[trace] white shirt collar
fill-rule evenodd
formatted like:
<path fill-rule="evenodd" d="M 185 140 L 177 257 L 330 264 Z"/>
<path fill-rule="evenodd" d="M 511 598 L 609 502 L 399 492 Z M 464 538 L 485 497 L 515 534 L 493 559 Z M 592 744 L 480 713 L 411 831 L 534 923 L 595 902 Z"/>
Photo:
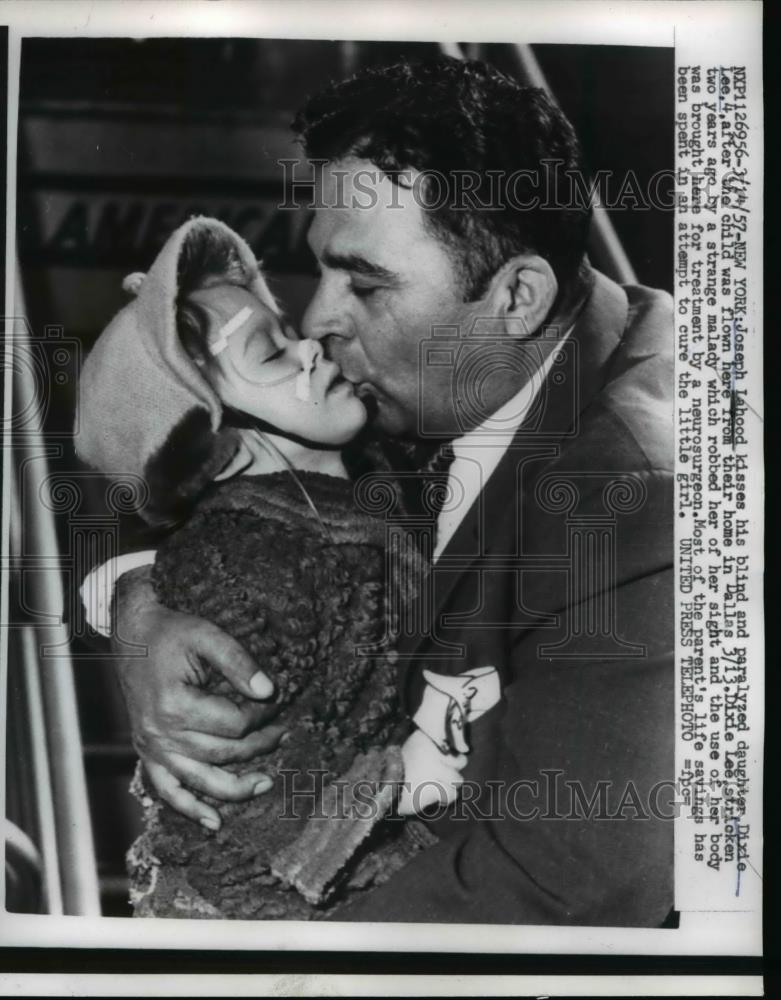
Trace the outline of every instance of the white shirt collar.
<path fill-rule="evenodd" d="M 456 498 L 453 504 L 444 506 L 437 520 L 436 542 L 431 561 L 436 562 L 503 457 L 516 433 L 533 406 L 554 363 L 560 347 L 572 332 L 574 324 L 567 331 L 539 368 L 519 392 L 478 426 L 452 442 L 454 460 L 450 468 L 449 483 L 456 477 L 459 487 L 452 493 Z"/>

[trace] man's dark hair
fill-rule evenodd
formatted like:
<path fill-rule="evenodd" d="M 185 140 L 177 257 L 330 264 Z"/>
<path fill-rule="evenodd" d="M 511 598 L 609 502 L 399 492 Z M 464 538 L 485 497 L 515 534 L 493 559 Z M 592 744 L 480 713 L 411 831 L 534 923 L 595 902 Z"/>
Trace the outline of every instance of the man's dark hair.
<path fill-rule="evenodd" d="M 423 184 L 423 206 L 436 234 L 454 251 L 463 276 L 466 301 L 479 299 L 502 264 L 518 253 L 534 251 L 549 261 L 563 290 L 572 283 L 584 254 L 591 212 L 591 204 L 572 204 L 570 178 L 583 172 L 580 148 L 572 126 L 542 89 L 523 86 L 483 62 L 440 57 L 417 63 L 402 62 L 380 69 L 365 70 L 309 99 L 292 124 L 310 158 L 334 161 L 352 156 L 372 162 L 395 183 L 403 183 L 400 171 L 437 172 L 437 184 Z M 480 185 L 470 196 L 455 179 L 459 171 L 478 176 Z M 557 190 L 564 201 L 560 208 L 549 195 Z"/>

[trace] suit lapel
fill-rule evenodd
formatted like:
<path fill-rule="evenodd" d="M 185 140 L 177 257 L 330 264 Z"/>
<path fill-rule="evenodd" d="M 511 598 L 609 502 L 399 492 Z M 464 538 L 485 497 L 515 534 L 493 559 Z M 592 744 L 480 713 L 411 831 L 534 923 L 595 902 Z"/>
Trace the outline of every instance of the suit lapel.
<path fill-rule="evenodd" d="M 432 571 L 431 592 L 420 599 L 432 600 L 433 615 L 427 617 L 434 628 L 459 581 L 484 559 L 518 556 L 521 552 L 520 525 L 520 506 L 523 502 L 524 464 L 534 460 L 538 472 L 554 461 L 567 441 L 577 436 L 583 414 L 607 380 L 610 359 L 621 341 L 628 317 L 628 299 L 622 288 L 597 272 L 593 272 L 593 285 L 570 334 L 559 353 L 531 410 L 524 420 L 497 466 L 463 519 Z M 411 636 L 398 648 L 403 660 L 420 656 L 431 638 Z"/>

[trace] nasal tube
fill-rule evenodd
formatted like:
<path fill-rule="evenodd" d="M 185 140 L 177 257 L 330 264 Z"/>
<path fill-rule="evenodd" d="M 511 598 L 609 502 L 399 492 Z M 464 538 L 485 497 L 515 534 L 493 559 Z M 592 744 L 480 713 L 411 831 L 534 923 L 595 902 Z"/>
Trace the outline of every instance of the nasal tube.
<path fill-rule="evenodd" d="M 304 339 L 298 342 L 298 352 L 302 367 L 301 373 L 296 377 L 295 388 L 295 394 L 298 399 L 305 402 L 311 399 L 311 377 L 317 360 L 322 354 L 322 348 L 319 342 L 311 339 Z"/>

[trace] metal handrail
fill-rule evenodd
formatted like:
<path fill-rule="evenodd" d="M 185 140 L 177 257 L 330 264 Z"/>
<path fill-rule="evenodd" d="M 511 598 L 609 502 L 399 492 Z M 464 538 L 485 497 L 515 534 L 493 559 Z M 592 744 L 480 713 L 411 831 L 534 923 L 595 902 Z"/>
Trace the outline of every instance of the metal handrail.
<path fill-rule="evenodd" d="M 44 704 L 39 666 L 37 660 L 34 630 L 25 626 L 22 636 L 23 669 L 27 702 L 28 723 L 30 732 L 34 781 L 34 794 L 38 819 L 42 873 L 43 900 L 47 914 L 61 914 L 65 912 L 63 901 L 61 868 L 58 852 L 54 787 L 49 766 L 49 751 L 44 714 Z"/>
<path fill-rule="evenodd" d="M 620 284 L 637 284 L 638 279 L 614 227 L 603 204 L 597 203 L 593 207 L 591 231 L 589 237 L 590 250 L 602 269 L 609 276 Z M 526 85 L 540 88 L 546 91 L 551 100 L 558 106 L 555 95 L 549 85 L 531 45 L 515 43 L 514 47 L 521 76 Z M 455 42 L 441 42 L 440 47 L 442 52 L 452 58 L 465 59 L 461 45 Z"/>
<path fill-rule="evenodd" d="M 31 838 L 15 824 L 6 818 L 3 818 L 2 823 L 3 832 L 6 844 L 6 849 L 10 848 L 14 855 L 20 859 L 24 865 L 36 873 L 40 871 L 41 865 L 41 856 Z"/>
<path fill-rule="evenodd" d="M 12 892 L 24 899 L 24 904 L 37 909 L 38 899 L 41 883 L 42 866 L 41 857 L 33 841 L 21 828 L 6 817 L 2 822 L 2 829 L 5 846 L 6 893 L 13 886 Z"/>
<path fill-rule="evenodd" d="M 49 751 L 39 667 L 34 632 L 31 626 L 22 626 L 21 631 L 21 662 L 19 666 L 23 681 L 26 732 L 28 736 L 34 818 L 41 861 L 40 870 L 42 896 L 45 911 L 50 914 L 63 914 L 63 908 L 52 780 L 49 765 Z M 18 563 L 22 554 L 22 521 L 14 462 L 9 462 L 7 492 L 10 502 L 10 551 L 13 563 Z"/>
<path fill-rule="evenodd" d="M 53 567 L 32 574 L 27 596 L 41 620 L 26 627 L 23 642 L 24 668 L 36 779 L 44 784 L 36 792 L 39 816 L 47 908 L 52 912 L 80 915 L 100 915 L 99 888 L 72 664 L 64 619 L 64 592 L 59 570 Z M 40 421 L 34 412 L 14 441 L 14 457 L 17 471 L 22 463 L 25 471 L 25 495 L 36 501 L 21 511 L 19 483 L 14 484 L 17 524 L 12 527 L 11 535 L 17 560 L 32 559 L 54 565 L 59 551 L 52 507 L 48 497 L 48 460 Z M 36 389 L 29 364 L 13 365 L 13 392 L 16 399 L 33 400 Z M 22 320 L 13 320 L 13 352 L 30 352 L 28 325 Z M 17 266 L 13 314 L 25 317 L 24 298 Z M 52 813 L 56 846 L 56 870 L 53 856 Z M 50 798 L 44 785 L 50 781 Z"/>

